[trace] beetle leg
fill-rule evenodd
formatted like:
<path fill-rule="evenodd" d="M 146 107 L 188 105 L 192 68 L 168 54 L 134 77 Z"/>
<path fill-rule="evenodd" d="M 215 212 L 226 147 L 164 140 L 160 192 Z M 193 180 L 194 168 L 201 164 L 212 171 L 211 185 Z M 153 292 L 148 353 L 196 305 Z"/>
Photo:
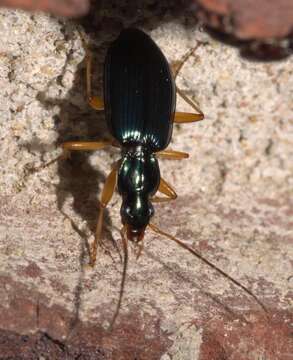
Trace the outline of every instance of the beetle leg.
<path fill-rule="evenodd" d="M 107 147 L 112 145 L 112 141 L 91 142 L 85 142 L 73 141 L 71 142 L 66 142 L 62 144 L 63 152 L 63 158 L 65 158 L 69 157 L 70 151 L 86 151 L 103 149 Z"/>
<path fill-rule="evenodd" d="M 86 72 L 86 87 L 87 99 L 89 104 L 93 109 L 98 110 L 103 110 L 104 108 L 104 103 L 102 99 L 96 96 L 92 96 L 92 83 L 91 79 L 92 75 L 92 60 L 93 56 L 91 51 L 90 50 L 86 39 L 84 33 L 80 30 L 80 35 L 83 46 L 85 52 Z"/>
<path fill-rule="evenodd" d="M 88 102 L 91 107 L 96 110 L 103 110 L 104 108 L 104 103 L 102 99 L 96 96 L 92 95 L 91 77 L 92 59 L 92 54 L 88 48 L 86 44 L 85 46 L 86 56 L 86 86 L 87 96 Z"/>
<path fill-rule="evenodd" d="M 91 107 L 95 110 L 101 111 L 99 110 L 104 110 L 104 103 L 102 99 L 96 96 L 92 96 L 88 97 L 88 102 Z"/>
<path fill-rule="evenodd" d="M 189 113 L 179 112 L 175 113 L 174 122 L 177 123 L 185 123 L 199 121 L 204 119 L 204 115 L 196 103 L 186 96 L 182 90 L 181 90 L 176 86 L 177 93 L 185 100 L 185 102 L 189 104 L 197 113 Z"/>
<path fill-rule="evenodd" d="M 152 202 L 164 202 L 174 200 L 177 198 L 177 195 L 175 191 L 165 180 L 161 178 L 159 186 L 158 191 L 166 195 L 166 197 L 159 197 L 155 196 L 152 198 L 151 199 Z"/>
<path fill-rule="evenodd" d="M 96 229 L 95 238 L 93 243 L 91 247 L 90 257 L 90 261 L 89 265 L 93 267 L 95 265 L 98 245 L 103 247 L 103 243 L 101 239 L 102 230 L 103 224 L 104 210 L 110 201 L 112 197 L 117 184 L 118 162 L 114 166 L 107 178 L 103 189 L 99 206 L 100 210 Z"/>
<path fill-rule="evenodd" d="M 183 113 L 181 112 L 175 113 L 175 117 L 174 122 L 177 123 L 185 123 L 199 121 L 204 119 L 204 115 L 196 103 L 186 96 L 183 91 L 176 86 L 177 93 L 181 96 L 183 100 L 191 106 L 197 113 Z M 180 62 L 176 69 L 174 73 L 174 79 L 176 80 L 177 77 L 180 71 L 186 62 L 194 53 L 200 45 L 204 44 L 205 43 L 199 41 L 190 51 L 188 51 Z"/>
<path fill-rule="evenodd" d="M 187 52 L 181 60 L 177 64 L 176 69 L 174 71 L 174 79 L 176 80 L 177 77 L 181 70 L 184 65 L 193 54 L 194 54 L 198 47 L 206 43 L 199 41 L 197 41 L 197 44 Z"/>
<path fill-rule="evenodd" d="M 168 150 L 163 150 L 157 153 L 156 154 L 156 155 L 165 159 L 178 160 L 184 159 L 189 157 L 189 154 L 187 153 L 178 151 L 170 150 L 166 149 Z"/>
<path fill-rule="evenodd" d="M 204 119 L 204 115 L 199 113 L 200 114 L 182 112 L 177 112 L 175 113 L 174 122 L 177 123 L 188 123 L 193 122 L 200 121 Z"/>

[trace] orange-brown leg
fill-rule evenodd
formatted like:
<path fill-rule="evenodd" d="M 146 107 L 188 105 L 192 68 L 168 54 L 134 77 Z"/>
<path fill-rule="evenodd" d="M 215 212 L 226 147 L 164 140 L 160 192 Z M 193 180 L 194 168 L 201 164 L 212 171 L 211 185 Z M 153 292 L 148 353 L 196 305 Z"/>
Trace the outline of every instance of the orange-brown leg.
<path fill-rule="evenodd" d="M 196 103 L 186 96 L 182 90 L 181 90 L 176 86 L 177 93 L 182 97 L 184 101 L 190 105 L 196 112 L 196 113 L 175 112 L 175 116 L 174 121 L 176 123 L 187 123 L 199 121 L 204 119 L 204 115 Z M 174 74 L 174 78 L 176 79 L 180 71 L 188 59 L 193 55 L 196 50 L 202 43 L 203 42 L 198 42 L 196 46 L 189 51 L 188 52 L 183 58 L 180 62 L 176 69 Z"/>
<path fill-rule="evenodd" d="M 113 195 L 114 191 L 116 187 L 117 181 L 118 163 L 116 163 L 107 178 L 103 189 L 99 206 L 100 210 L 96 229 L 95 238 L 93 243 L 91 247 L 90 258 L 90 266 L 94 267 L 96 260 L 98 244 L 102 247 L 104 246 L 101 239 L 102 231 L 103 224 L 104 210 L 110 201 Z"/>
<path fill-rule="evenodd" d="M 161 197 L 155 196 L 152 198 L 151 199 L 152 202 L 165 202 L 173 200 L 177 198 L 177 195 L 175 191 L 165 180 L 161 178 L 159 186 L 158 191 L 167 196 L 165 197 Z"/>
<path fill-rule="evenodd" d="M 93 59 L 92 53 L 89 48 L 87 41 L 83 32 L 79 31 L 85 53 L 86 71 L 86 90 L 88 102 L 90 106 L 94 109 L 99 111 L 104 109 L 104 104 L 103 100 L 99 97 L 95 96 L 92 95 L 91 77 L 92 73 L 92 57 Z"/>
<path fill-rule="evenodd" d="M 95 96 L 91 96 L 88 98 L 88 102 L 91 107 L 95 110 L 101 111 L 99 110 L 104 110 L 104 104 L 103 100 L 99 97 Z"/>
<path fill-rule="evenodd" d="M 188 123 L 200 121 L 204 119 L 204 115 L 202 114 L 191 113 L 181 112 L 177 112 L 175 113 L 174 122 L 177 123 Z"/>
<path fill-rule="evenodd" d="M 66 142 L 62 144 L 63 152 L 63 157 L 65 158 L 69 157 L 70 151 L 88 151 L 104 149 L 105 148 L 112 145 L 112 141 L 91 142 L 81 141 L 73 141 L 71 142 Z"/>
<path fill-rule="evenodd" d="M 63 150 L 63 154 L 53 159 L 47 163 L 38 167 L 29 170 L 30 173 L 39 171 L 51 165 L 59 160 L 68 158 L 70 154 L 70 151 L 86 151 L 103 149 L 109 146 L 113 145 L 114 146 L 118 146 L 112 141 L 90 142 L 80 142 L 74 141 L 72 142 L 66 142 L 61 145 Z"/>
<path fill-rule="evenodd" d="M 107 147 L 112 145 L 112 141 L 91 142 L 81 141 L 73 141 L 71 142 L 66 142 L 62 144 L 62 148 L 65 150 L 72 151 L 86 151 L 103 149 Z"/>
<path fill-rule="evenodd" d="M 41 170 L 48 167 L 53 164 L 59 160 L 68 158 L 70 155 L 70 151 L 83 151 L 96 150 L 103 149 L 109 146 L 113 145 L 114 146 L 118 146 L 112 141 L 90 142 L 77 142 L 73 141 L 75 142 L 66 142 L 62 144 L 63 152 L 64 153 L 60 155 L 46 163 L 38 167 L 35 167 L 27 170 L 25 177 L 33 173 L 39 172 Z"/>
<path fill-rule="evenodd" d="M 163 150 L 155 154 L 158 156 L 165 159 L 175 160 L 179 160 L 184 159 L 189 157 L 189 154 L 187 153 L 178 151 L 170 150 L 166 149 L 168 150 Z"/>
<path fill-rule="evenodd" d="M 183 91 L 176 87 L 177 92 L 185 101 L 187 103 L 198 113 L 193 113 L 177 112 L 175 113 L 174 120 L 175 123 L 188 123 L 193 122 L 200 121 L 204 119 L 204 115 L 203 113 L 194 101 L 193 101 L 186 96 Z"/>

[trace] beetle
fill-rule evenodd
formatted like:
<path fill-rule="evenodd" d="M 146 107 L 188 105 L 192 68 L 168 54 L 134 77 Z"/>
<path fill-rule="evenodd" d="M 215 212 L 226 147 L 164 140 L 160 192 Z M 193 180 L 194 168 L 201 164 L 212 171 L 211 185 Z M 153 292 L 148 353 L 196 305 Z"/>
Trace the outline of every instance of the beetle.
<path fill-rule="evenodd" d="M 89 104 L 96 110 L 105 110 L 106 121 L 113 140 L 97 142 L 65 142 L 62 146 L 65 151 L 88 150 L 98 150 L 112 145 L 121 147 L 121 160 L 115 163 L 106 180 L 101 198 L 99 215 L 95 239 L 90 256 L 90 265 L 95 265 L 98 244 L 102 245 L 101 235 L 104 210 L 111 199 L 116 187 L 122 197 L 121 216 L 123 227 L 122 231 L 128 240 L 138 244 L 142 244 L 146 228 L 151 226 L 150 221 L 154 214 L 153 201 L 157 202 L 171 200 L 177 197 L 176 193 L 170 185 L 161 177 L 158 162 L 158 157 L 173 159 L 181 159 L 189 157 L 187 153 L 166 149 L 170 142 L 172 134 L 173 123 L 180 123 L 198 121 L 205 117 L 199 109 L 197 114 L 175 112 L 176 96 L 176 87 L 170 67 L 163 53 L 151 38 L 141 30 L 134 28 L 127 28 L 122 31 L 119 36 L 109 47 L 104 64 L 104 100 L 91 95 L 91 55 L 87 50 L 87 91 Z M 167 197 L 158 197 L 154 195 L 159 191 Z M 150 227 L 155 231 L 155 226 Z"/>
<path fill-rule="evenodd" d="M 113 138 L 109 141 L 91 142 L 65 142 L 62 146 L 65 152 L 85 150 L 94 150 L 103 149 L 109 146 L 118 146 L 121 150 L 121 159 L 113 165 L 112 169 L 106 180 L 101 196 L 100 207 L 95 238 L 90 250 L 90 265 L 95 266 L 98 245 L 103 246 L 101 237 L 104 211 L 112 197 L 116 187 L 122 198 L 121 212 L 121 218 L 123 226 L 121 231 L 124 251 L 124 264 L 121 290 L 124 287 L 128 257 L 128 240 L 138 246 L 137 257 L 141 255 L 145 230 L 149 229 L 174 241 L 226 277 L 253 297 L 260 305 L 264 307 L 252 292 L 209 261 L 187 244 L 161 230 L 151 222 L 154 212 L 152 202 L 156 202 L 174 200 L 177 196 L 176 192 L 161 176 L 158 161 L 159 157 L 177 160 L 187 158 L 187 153 L 166 149 L 170 142 L 174 123 L 187 123 L 199 121 L 204 119 L 204 115 L 200 109 L 188 99 L 176 86 L 170 67 L 163 53 L 151 38 L 141 30 L 134 28 L 123 29 L 118 38 L 109 46 L 104 65 L 104 100 L 92 95 L 91 84 L 91 54 L 82 35 L 86 52 L 87 64 L 86 72 L 87 94 L 89 104 L 96 110 L 105 110 L 105 116 L 109 131 Z M 198 113 L 175 112 L 176 97 L 176 90 Z M 158 191 L 166 196 L 160 197 L 156 196 Z M 119 304 L 121 304 L 121 294 Z"/>

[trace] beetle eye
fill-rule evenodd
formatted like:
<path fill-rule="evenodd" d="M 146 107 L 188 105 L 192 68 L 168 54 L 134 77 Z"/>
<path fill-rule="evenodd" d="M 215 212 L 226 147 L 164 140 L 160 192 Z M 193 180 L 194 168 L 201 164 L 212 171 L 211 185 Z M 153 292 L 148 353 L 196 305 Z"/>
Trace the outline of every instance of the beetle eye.
<path fill-rule="evenodd" d="M 121 211 L 120 211 L 122 219 L 123 224 L 131 222 L 128 220 L 130 220 L 132 216 L 131 215 L 131 209 L 129 205 L 125 205 L 124 202 L 121 207 Z"/>

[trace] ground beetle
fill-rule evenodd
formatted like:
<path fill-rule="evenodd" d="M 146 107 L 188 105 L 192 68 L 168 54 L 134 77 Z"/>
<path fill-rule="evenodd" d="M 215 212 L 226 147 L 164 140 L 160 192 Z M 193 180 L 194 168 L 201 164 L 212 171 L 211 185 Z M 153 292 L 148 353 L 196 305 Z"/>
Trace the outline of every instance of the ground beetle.
<path fill-rule="evenodd" d="M 121 147 L 122 155 L 121 160 L 115 163 L 107 179 L 101 196 L 100 211 L 95 239 L 90 256 L 90 262 L 93 266 L 96 260 L 97 245 L 102 243 L 101 236 L 104 209 L 109 202 L 117 185 L 122 200 L 121 215 L 123 226 L 123 233 L 127 239 L 138 244 L 142 244 L 145 229 L 149 226 L 156 231 L 156 227 L 150 225 L 150 220 L 154 213 L 152 201 L 163 201 L 175 199 L 177 195 L 168 183 L 161 178 L 157 157 L 163 157 L 171 159 L 180 159 L 189 157 L 187 153 L 169 150 L 165 150 L 171 139 L 173 126 L 173 122 L 180 123 L 198 121 L 204 118 L 203 113 L 198 109 L 199 113 L 195 114 L 185 113 L 175 113 L 176 95 L 176 86 L 168 63 L 164 55 L 152 39 L 142 31 L 134 28 L 129 28 L 122 31 L 120 35 L 110 46 L 106 56 L 104 68 L 104 101 L 91 95 L 91 54 L 87 49 L 87 92 L 90 105 L 97 110 L 105 110 L 106 120 L 113 140 L 100 142 L 65 142 L 62 147 L 65 151 L 80 150 L 98 150 L 112 145 Z M 157 190 L 167 197 L 156 197 Z"/>
<path fill-rule="evenodd" d="M 91 54 L 85 43 L 87 62 L 87 92 L 89 103 L 96 110 L 105 110 L 106 120 L 113 140 L 98 142 L 67 142 L 62 145 L 65 152 L 76 150 L 93 150 L 102 149 L 109 146 L 120 146 L 122 155 L 121 159 L 114 164 L 105 184 L 101 198 L 99 215 L 94 243 L 91 248 L 90 259 L 90 266 L 95 265 L 98 244 L 102 245 L 101 236 L 104 210 L 111 199 L 116 186 L 122 198 L 121 215 L 123 226 L 121 231 L 124 250 L 124 268 L 121 288 L 123 292 L 128 255 L 128 240 L 139 246 L 137 256 L 141 254 L 144 234 L 147 227 L 155 232 L 168 237 L 195 255 L 252 296 L 259 303 L 263 306 L 252 292 L 203 257 L 192 248 L 174 237 L 166 233 L 150 222 L 154 212 L 152 202 L 157 202 L 175 199 L 177 195 L 170 185 L 161 177 L 157 158 L 180 159 L 187 158 L 189 154 L 171 150 L 165 150 L 171 140 L 173 123 L 184 123 L 202 120 L 204 116 L 198 107 L 192 102 L 177 88 L 177 91 L 198 113 L 189 113 L 175 112 L 176 96 L 176 86 L 170 67 L 164 55 L 152 39 L 142 31 L 134 28 L 129 28 L 122 31 L 118 38 L 109 46 L 104 65 L 104 101 L 91 95 Z M 154 195 L 159 191 L 166 197 L 158 197 Z"/>

